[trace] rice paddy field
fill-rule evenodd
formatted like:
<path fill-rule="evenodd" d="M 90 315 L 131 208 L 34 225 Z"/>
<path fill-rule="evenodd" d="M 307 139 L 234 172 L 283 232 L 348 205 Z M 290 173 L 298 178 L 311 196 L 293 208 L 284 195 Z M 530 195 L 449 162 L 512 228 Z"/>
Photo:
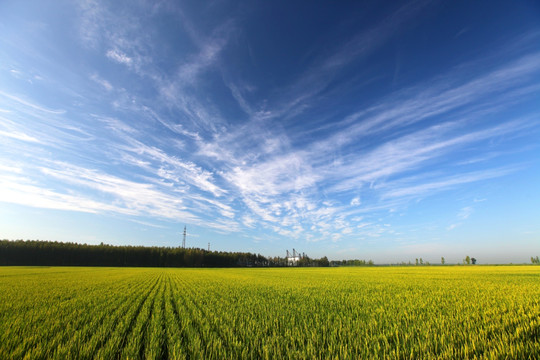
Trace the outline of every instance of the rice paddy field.
<path fill-rule="evenodd" d="M 315 268 L 213 269 L 18 267 L 0 267 L 0 359 L 370 359 L 379 358 L 404 359 L 540 359 L 540 266 L 436 266 L 428 267 Z"/>

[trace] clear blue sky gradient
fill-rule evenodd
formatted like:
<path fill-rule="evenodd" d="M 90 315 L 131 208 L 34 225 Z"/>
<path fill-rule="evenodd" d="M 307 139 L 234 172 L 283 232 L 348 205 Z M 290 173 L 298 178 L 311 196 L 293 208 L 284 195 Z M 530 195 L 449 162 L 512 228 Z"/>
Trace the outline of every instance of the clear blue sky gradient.
<path fill-rule="evenodd" d="M 188 246 L 228 251 L 250 251 L 274 257 L 294 248 L 313 257 L 372 259 L 380 263 L 413 260 L 459 262 L 468 254 L 480 262 L 525 262 L 540 253 L 540 3 L 533 1 L 415 1 L 411 2 L 243 1 L 9 1 L 0 1 L 0 238 L 142 245 L 179 246 L 185 224 L 188 228 Z"/>

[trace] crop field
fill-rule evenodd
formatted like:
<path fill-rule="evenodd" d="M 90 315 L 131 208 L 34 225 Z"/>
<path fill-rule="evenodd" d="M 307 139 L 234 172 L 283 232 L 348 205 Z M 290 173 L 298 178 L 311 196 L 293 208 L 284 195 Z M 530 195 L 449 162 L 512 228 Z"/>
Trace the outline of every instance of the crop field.
<path fill-rule="evenodd" d="M 387 358 L 404 359 L 508 358 L 513 359 L 540 359 L 540 266 L 441 266 L 429 267 L 233 269 L 88 268 L 0 267 L 0 359 L 329 359 Z"/>

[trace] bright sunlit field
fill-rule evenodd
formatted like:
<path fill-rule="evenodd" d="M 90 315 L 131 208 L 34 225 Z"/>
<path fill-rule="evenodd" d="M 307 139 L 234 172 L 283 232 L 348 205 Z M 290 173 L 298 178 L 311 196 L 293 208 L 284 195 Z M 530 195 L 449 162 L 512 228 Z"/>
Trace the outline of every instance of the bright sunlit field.
<path fill-rule="evenodd" d="M 0 359 L 94 359 L 281 359 L 328 359 L 388 358 L 409 359 L 502 358 L 523 359 L 540 357 L 540 266 L 441 266 L 433 267 L 208 269 L 0 267 Z"/>

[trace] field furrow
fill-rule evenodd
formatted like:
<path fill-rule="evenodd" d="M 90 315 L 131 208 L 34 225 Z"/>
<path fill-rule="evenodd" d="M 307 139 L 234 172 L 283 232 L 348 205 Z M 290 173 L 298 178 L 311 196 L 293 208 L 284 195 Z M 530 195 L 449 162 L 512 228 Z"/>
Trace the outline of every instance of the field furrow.
<path fill-rule="evenodd" d="M 118 327 L 122 320 L 134 309 L 138 309 L 141 305 L 141 301 L 145 298 L 149 288 L 152 289 L 152 279 L 146 279 L 140 283 L 130 284 L 131 288 L 125 288 L 123 297 L 120 292 L 116 298 L 111 299 L 111 306 L 102 308 L 100 314 L 103 320 L 94 324 L 90 324 L 84 329 L 91 333 L 91 337 L 84 345 L 80 355 L 84 358 L 90 359 L 96 354 L 110 353 L 115 346 L 119 346 L 118 336 L 114 336 L 121 330 Z"/>
<path fill-rule="evenodd" d="M 146 294 L 135 311 L 127 316 L 122 321 L 122 334 L 121 341 L 116 348 L 115 357 L 119 356 L 123 359 L 136 359 L 140 358 L 144 355 L 145 339 L 148 335 L 147 334 L 148 321 L 152 312 L 155 299 L 159 291 L 161 281 L 160 277 L 156 277 L 155 282 L 150 290 Z"/>
<path fill-rule="evenodd" d="M 125 308 L 114 317 L 110 317 L 110 333 L 107 328 L 102 326 L 103 332 L 107 335 L 105 343 L 99 349 L 96 353 L 98 358 L 119 358 L 123 349 L 132 330 L 135 322 L 143 307 L 152 293 L 155 289 L 157 285 L 157 279 L 153 278 L 148 286 L 142 290 L 142 292 L 132 297 L 136 300 Z"/>
<path fill-rule="evenodd" d="M 167 358 L 170 359 L 180 359 L 187 358 L 186 347 L 187 349 L 187 334 L 186 334 L 182 324 L 184 323 L 180 316 L 175 298 L 176 288 L 176 284 L 171 280 L 173 276 L 170 276 L 168 280 L 168 297 L 166 302 L 165 300 L 167 339 L 167 351 L 168 349 Z"/>

